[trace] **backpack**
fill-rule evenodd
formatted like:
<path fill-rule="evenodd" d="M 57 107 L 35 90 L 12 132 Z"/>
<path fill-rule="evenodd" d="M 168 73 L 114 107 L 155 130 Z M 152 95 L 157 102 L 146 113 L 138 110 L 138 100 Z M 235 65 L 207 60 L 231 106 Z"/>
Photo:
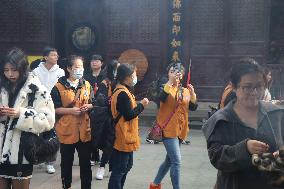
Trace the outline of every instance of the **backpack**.
<path fill-rule="evenodd" d="M 91 127 L 91 142 L 93 149 L 97 148 L 105 151 L 107 150 L 111 150 L 113 146 L 115 139 L 115 126 L 116 124 L 119 120 L 121 116 L 120 114 L 115 120 L 112 116 L 111 111 L 110 104 L 106 105 L 105 106 L 103 102 L 109 102 L 111 97 L 111 96 L 106 97 L 105 95 L 100 93 L 101 94 L 97 94 L 97 98 L 95 104 L 93 108 L 90 112 L 89 114 Z M 110 86 L 111 85 L 106 86 L 109 88 Z"/>

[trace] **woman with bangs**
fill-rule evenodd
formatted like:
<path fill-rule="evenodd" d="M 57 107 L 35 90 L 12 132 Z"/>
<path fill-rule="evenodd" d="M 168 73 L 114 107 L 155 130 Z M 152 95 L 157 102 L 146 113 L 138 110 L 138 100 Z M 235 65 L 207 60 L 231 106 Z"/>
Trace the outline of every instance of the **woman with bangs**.
<path fill-rule="evenodd" d="M 1 65 L 0 74 L 1 79 L 0 104 L 0 188 L 3 189 L 28 189 L 33 170 L 33 165 L 26 160 L 23 150 L 25 142 L 21 132 L 31 132 L 35 134 L 43 133 L 52 129 L 55 121 L 55 112 L 53 103 L 48 91 L 41 83 L 38 77 L 29 72 L 29 65 L 26 56 L 22 50 L 14 47 L 6 56 L 4 61 Z M 29 106 L 29 100 L 28 96 L 31 96 L 33 100 L 33 107 Z M 36 90 L 35 94 L 32 90 Z"/>

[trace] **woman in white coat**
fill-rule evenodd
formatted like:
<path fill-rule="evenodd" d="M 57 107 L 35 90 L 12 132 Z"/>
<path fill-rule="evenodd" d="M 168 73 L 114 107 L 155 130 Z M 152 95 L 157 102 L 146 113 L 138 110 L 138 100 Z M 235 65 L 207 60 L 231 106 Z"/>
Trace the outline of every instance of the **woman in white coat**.
<path fill-rule="evenodd" d="M 13 48 L 6 56 L 4 62 L 1 63 L 0 72 L 1 83 L 0 84 L 0 189 L 9 189 L 13 186 L 13 189 L 28 189 L 33 170 L 33 165 L 31 164 L 23 157 L 22 164 L 23 165 L 19 166 L 19 152 L 20 142 L 24 145 L 24 141 L 21 141 L 21 135 L 22 131 L 35 133 L 38 134 L 52 129 L 55 121 L 55 112 L 53 103 L 48 91 L 40 82 L 37 76 L 29 72 L 29 67 L 27 59 L 23 51 L 17 48 Z M 35 86 L 39 90 L 34 94 L 35 99 L 33 103 L 33 107 L 28 107 L 28 95 Z"/>

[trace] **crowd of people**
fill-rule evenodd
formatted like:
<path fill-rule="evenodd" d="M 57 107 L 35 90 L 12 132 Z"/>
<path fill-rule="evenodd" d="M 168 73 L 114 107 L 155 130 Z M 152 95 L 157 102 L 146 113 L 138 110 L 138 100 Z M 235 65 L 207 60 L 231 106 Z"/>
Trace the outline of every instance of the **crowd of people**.
<path fill-rule="evenodd" d="M 60 143 L 60 160 L 62 188 L 68 189 L 72 188 L 72 168 L 76 149 L 79 158 L 81 189 L 91 189 L 92 181 L 92 165 L 99 164 L 95 178 L 99 180 L 103 180 L 107 163 L 111 173 L 108 184 L 108 189 L 123 189 L 127 175 L 133 165 L 133 153 L 140 148 L 139 124 L 138 117 L 149 103 L 148 97 L 138 102 L 134 94 L 134 87 L 138 82 L 137 77 L 136 66 L 115 60 L 105 64 L 103 57 L 97 54 L 92 55 L 89 64 L 84 62 L 84 57 L 70 54 L 63 68 L 58 67 L 58 54 L 56 49 L 48 47 L 43 50 L 43 60 L 37 64 L 29 65 L 25 54 L 20 48 L 14 48 L 7 53 L 0 68 L 0 189 L 28 189 L 33 171 L 33 164 L 26 159 L 22 152 L 25 143 L 23 133 L 28 132 L 39 134 L 53 130 Z M 284 118 L 284 109 L 272 102 L 269 90 L 271 83 L 271 71 L 265 71 L 254 59 L 241 59 L 237 64 L 233 65 L 229 81 L 221 98 L 219 111 L 215 112 L 203 126 L 203 130 L 207 143 L 209 159 L 218 172 L 215 188 L 220 189 L 277 189 L 277 186 L 272 186 L 269 172 L 260 171 L 252 163 L 252 155 L 257 154 L 271 153 L 276 157 L 281 146 L 284 133 L 282 129 Z M 162 128 L 162 141 L 167 154 L 148 189 L 161 189 L 163 179 L 169 171 L 173 189 L 180 189 L 181 150 L 180 146 L 186 139 L 189 133 L 188 120 L 189 110 L 197 110 L 197 98 L 193 85 L 189 84 L 183 87 L 183 79 L 186 71 L 180 63 L 170 63 L 167 69 L 167 75 L 165 81 L 158 88 L 159 109 L 156 118 L 156 124 Z M 52 174 L 56 171 L 53 165 L 57 157 L 45 161 L 47 173 Z M 33 95 L 34 100 L 31 107 L 29 95 L 35 86 L 37 90 Z"/>
<path fill-rule="evenodd" d="M 96 174 L 96 179 L 102 180 L 105 173 L 105 166 L 108 162 L 111 173 L 108 186 L 109 189 L 123 189 L 127 174 L 133 166 L 133 152 L 139 149 L 140 144 L 138 116 L 150 102 L 146 97 L 139 102 L 134 97 L 134 87 L 137 83 L 136 67 L 127 63 L 120 63 L 116 59 L 106 64 L 101 55 L 96 54 L 92 55 L 88 68 L 84 70 L 84 58 L 76 55 L 69 56 L 64 66 L 60 68 L 57 64 L 59 55 L 55 48 L 47 47 L 43 50 L 43 57 L 42 61 L 36 61 L 29 65 L 25 54 L 20 48 L 14 48 L 7 53 L 1 65 L 0 120 L 1 118 L 0 137 L 0 188 L 28 189 L 33 170 L 33 164 L 28 161 L 22 152 L 26 141 L 21 135 L 27 131 L 41 136 L 43 132 L 53 130 L 60 143 L 62 189 L 72 188 L 72 169 L 75 149 L 79 157 L 81 188 L 91 189 L 92 175 L 91 165 L 100 164 Z M 156 188 L 161 186 L 161 182 L 166 173 L 170 170 L 174 188 L 179 188 L 180 163 L 181 161 L 180 144 L 188 135 L 188 109 L 197 109 L 196 96 L 193 86 L 189 85 L 184 88 L 181 83 L 184 73 L 184 68 L 177 70 L 175 64 L 171 64 L 168 68 L 168 81 L 161 86 L 159 93 L 161 104 L 157 118 L 157 122 L 162 123 L 166 121 L 168 126 L 164 131 L 163 140 L 167 154 L 166 158 L 160 168 L 154 181 L 150 184 L 150 188 Z M 56 171 L 53 165 L 57 157 L 55 156 L 45 162 L 47 173 L 52 174 Z M 30 98 L 33 88 L 38 89 L 34 93 L 32 105 L 30 105 Z M 100 159 L 100 150 L 102 154 Z"/>

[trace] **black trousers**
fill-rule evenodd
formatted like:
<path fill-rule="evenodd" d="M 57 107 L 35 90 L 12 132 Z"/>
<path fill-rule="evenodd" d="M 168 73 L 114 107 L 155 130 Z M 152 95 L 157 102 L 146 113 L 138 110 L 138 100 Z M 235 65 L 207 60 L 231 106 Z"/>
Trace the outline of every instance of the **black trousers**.
<path fill-rule="evenodd" d="M 112 171 L 112 167 L 111 160 L 112 149 L 110 150 L 103 150 L 102 149 L 103 153 L 101 158 L 100 167 L 105 167 L 106 164 L 109 163 L 109 171 Z"/>
<path fill-rule="evenodd" d="M 90 161 L 91 157 L 91 143 L 89 142 L 85 143 L 81 142 L 78 142 L 74 144 L 60 144 L 61 162 L 61 176 L 63 188 L 66 189 L 71 187 L 72 179 L 72 170 L 74 158 L 75 149 L 76 149 L 78 153 L 80 170 L 81 188 L 84 189 L 91 189 L 92 173 Z"/>
<path fill-rule="evenodd" d="M 91 161 L 101 162 L 100 161 L 99 149 L 97 148 L 93 148 L 91 151 Z"/>

